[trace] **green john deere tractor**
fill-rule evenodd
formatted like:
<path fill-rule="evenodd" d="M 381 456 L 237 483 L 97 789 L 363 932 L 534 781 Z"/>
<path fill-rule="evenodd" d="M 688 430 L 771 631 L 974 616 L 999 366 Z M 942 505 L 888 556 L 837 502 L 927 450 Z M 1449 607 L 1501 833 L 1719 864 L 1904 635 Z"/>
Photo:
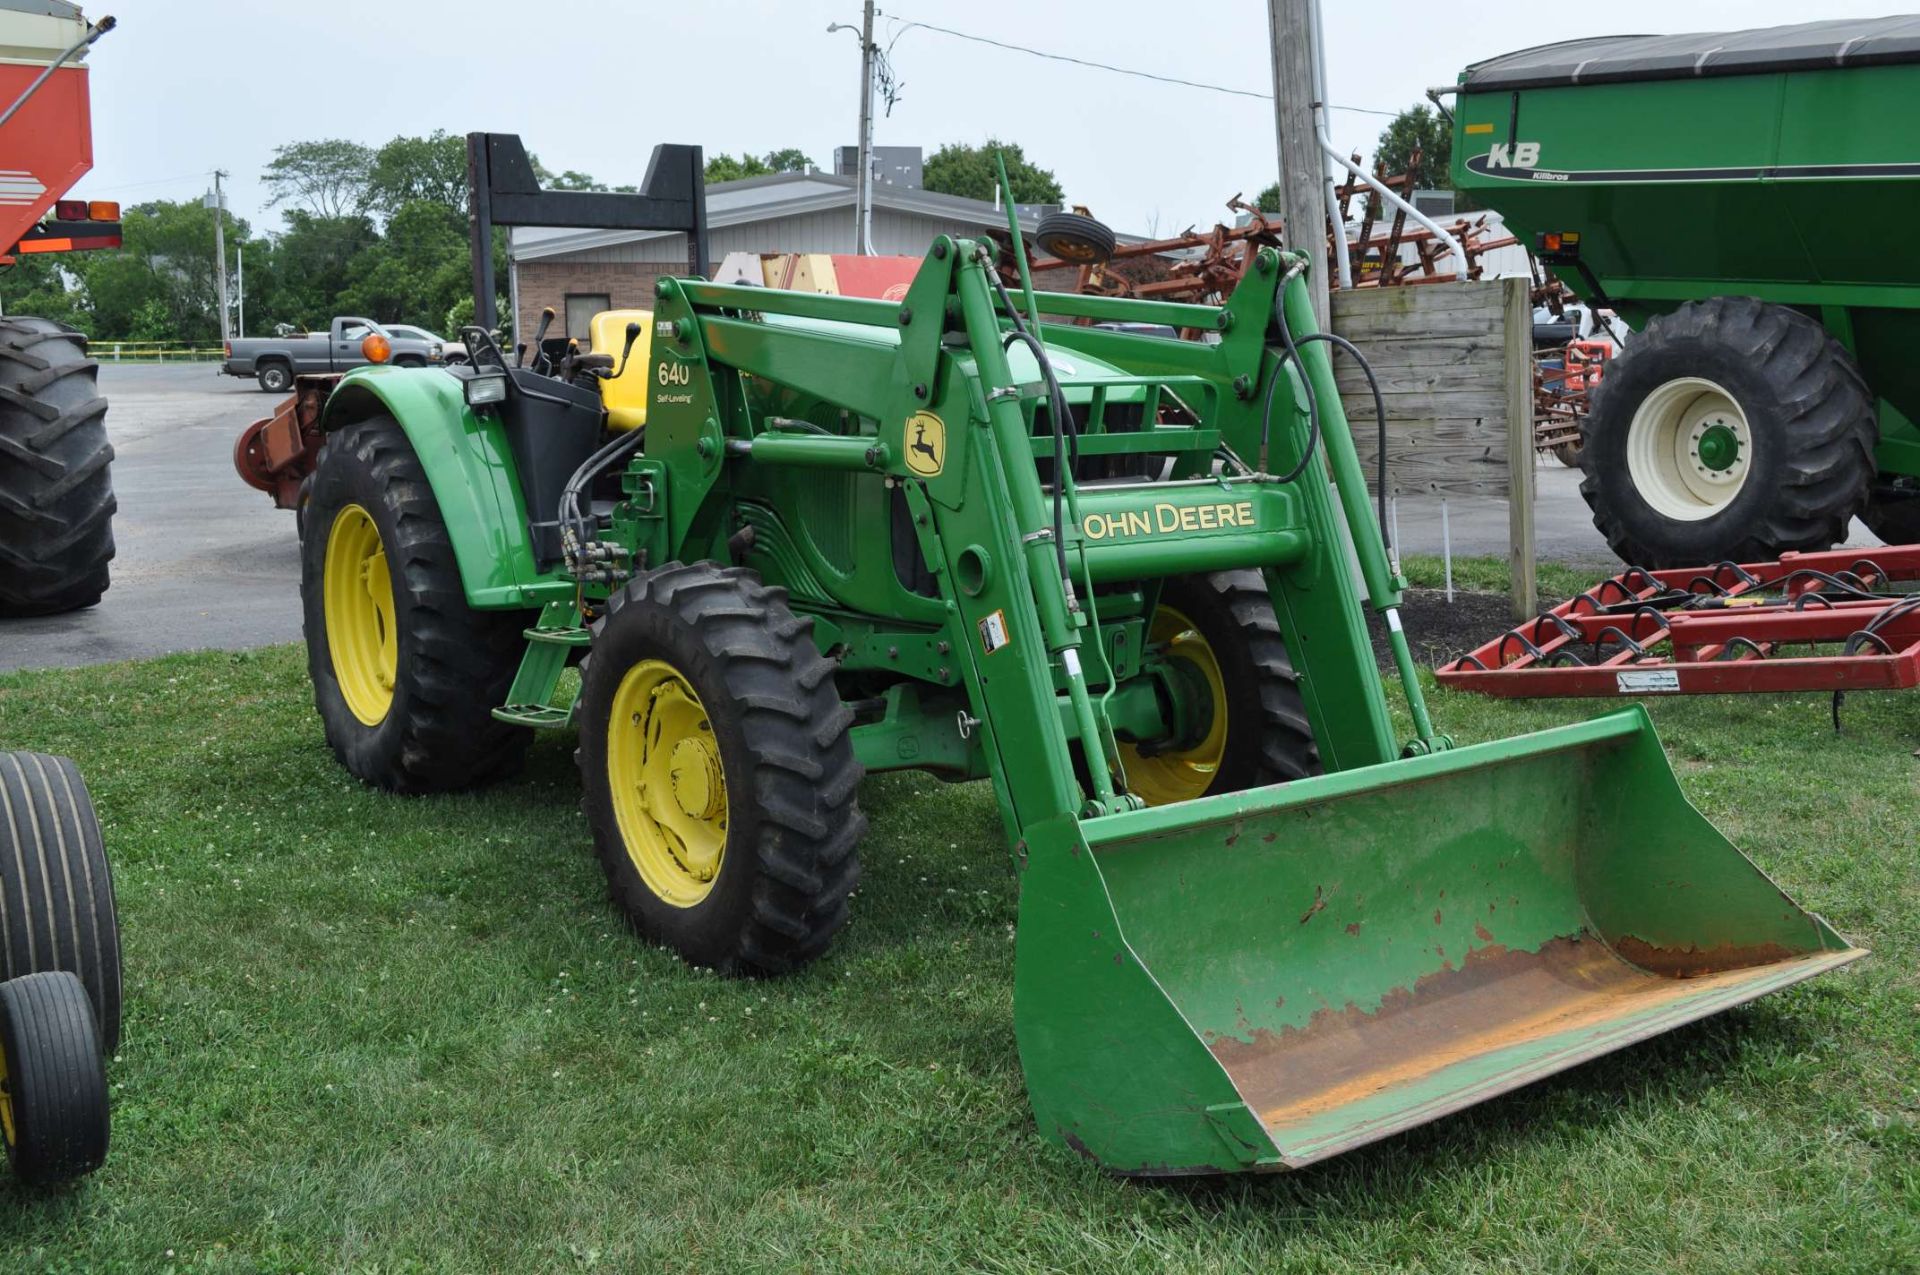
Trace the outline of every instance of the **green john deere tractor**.
<path fill-rule="evenodd" d="M 1015 1004 L 1018 1045 L 1042 1135 L 1122 1173 L 1168 1174 L 1298 1166 L 1340 1152 L 1857 958 L 1861 953 L 1783 894 L 1687 804 L 1640 709 L 1521 738 L 1458 748 L 1431 727 L 1397 615 L 1401 583 L 1386 554 L 1295 256 L 1264 249 L 1223 308 L 1005 290 L 984 242 L 940 237 L 900 303 L 666 279 L 616 340 L 537 372 L 469 328 L 472 366 L 444 370 L 360 369 L 329 400 L 302 553 L 310 671 L 329 743 L 364 781 L 406 793 L 461 788 L 509 775 L 535 729 L 576 731 L 586 817 L 615 900 L 643 935 L 722 972 L 775 975 L 802 968 L 834 941 L 858 875 L 862 774 L 904 767 L 993 784 L 1020 892 Z M 1395 728 L 1349 562 L 1391 631 L 1412 733 Z M 1145 324 L 1218 333 L 1217 343 L 1143 335 Z"/>

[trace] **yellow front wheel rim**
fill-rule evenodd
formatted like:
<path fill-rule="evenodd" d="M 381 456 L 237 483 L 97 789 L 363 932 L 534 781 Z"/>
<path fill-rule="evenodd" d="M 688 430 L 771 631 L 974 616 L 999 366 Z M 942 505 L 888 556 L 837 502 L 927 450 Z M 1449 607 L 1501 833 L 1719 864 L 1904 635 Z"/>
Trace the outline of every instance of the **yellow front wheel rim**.
<path fill-rule="evenodd" d="M 725 852 L 728 812 L 725 775 L 718 743 L 702 701 L 685 678 L 665 660 L 641 660 L 625 673 L 614 695 L 608 725 L 606 761 L 613 811 L 628 857 L 651 893 L 675 907 L 692 907 L 708 897 L 717 881 Z"/>
<path fill-rule="evenodd" d="M 325 628 L 335 677 L 348 708 L 366 726 L 378 726 L 391 710 L 397 673 L 397 635 L 394 597 L 387 558 L 377 525 L 365 507 L 351 503 L 340 510 L 329 529 L 322 580 Z"/>
<path fill-rule="evenodd" d="M 1195 667 L 1205 680 L 1211 703 L 1211 719 L 1206 736 L 1189 749 L 1143 756 L 1134 744 L 1122 743 L 1119 750 L 1130 790 L 1151 806 L 1167 805 L 1204 796 L 1218 775 L 1226 753 L 1228 710 L 1225 683 L 1214 651 L 1188 615 L 1163 604 L 1155 610 L 1148 634 L 1148 644 L 1162 648 L 1167 658 L 1183 660 Z"/>

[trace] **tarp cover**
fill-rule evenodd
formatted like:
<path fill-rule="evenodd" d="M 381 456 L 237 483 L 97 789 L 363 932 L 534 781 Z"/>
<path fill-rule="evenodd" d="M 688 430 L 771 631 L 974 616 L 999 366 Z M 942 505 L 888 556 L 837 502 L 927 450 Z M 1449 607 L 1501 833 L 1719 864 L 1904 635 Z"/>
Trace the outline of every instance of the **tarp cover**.
<path fill-rule="evenodd" d="M 1596 37 L 1535 47 L 1476 63 L 1468 68 L 1461 87 L 1464 92 L 1504 91 L 1521 88 L 1807 70 L 1920 61 L 1920 15 L 1870 19 L 1822 21 L 1734 32 Z"/>

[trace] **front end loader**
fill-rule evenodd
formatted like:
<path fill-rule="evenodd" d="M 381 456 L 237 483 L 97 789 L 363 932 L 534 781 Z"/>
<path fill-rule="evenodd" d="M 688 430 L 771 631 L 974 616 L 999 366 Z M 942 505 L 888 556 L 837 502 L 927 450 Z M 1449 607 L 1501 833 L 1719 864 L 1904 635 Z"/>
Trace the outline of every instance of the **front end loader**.
<path fill-rule="evenodd" d="M 1456 747 L 1431 726 L 1397 614 L 1402 581 L 1388 559 L 1301 277 L 1305 259 L 1265 248 L 1223 308 L 1006 290 L 986 242 L 941 237 L 899 303 L 666 278 L 616 346 L 535 371 L 469 328 L 470 368 L 354 371 L 329 399 L 303 544 L 307 639 L 318 708 L 334 751 L 365 782 L 408 793 L 467 787 L 509 774 L 535 728 L 576 729 L 587 819 L 614 898 L 644 936 L 725 973 L 783 974 L 819 956 L 844 921 L 858 873 L 861 775 L 905 767 L 993 785 L 1020 890 L 1014 1025 L 1041 1134 L 1119 1173 L 1157 1175 L 1295 1167 L 1328 1157 L 1853 960 L 1863 954 L 1787 897 L 1686 802 L 1640 709 L 1502 742 Z M 1362 590 L 1388 623 L 1411 733 L 1398 733 L 1363 621 Z M 1146 335 L 1154 327 L 1217 333 L 1217 342 Z"/>

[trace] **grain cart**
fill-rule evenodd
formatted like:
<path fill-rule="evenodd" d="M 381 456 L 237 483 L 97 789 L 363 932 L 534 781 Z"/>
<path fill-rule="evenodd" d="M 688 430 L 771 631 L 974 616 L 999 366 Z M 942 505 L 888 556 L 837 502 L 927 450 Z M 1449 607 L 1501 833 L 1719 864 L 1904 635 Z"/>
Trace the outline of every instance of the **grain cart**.
<path fill-rule="evenodd" d="M 301 554 L 309 670 L 328 742 L 352 774 L 402 793 L 467 788 L 511 773 L 535 729 L 576 728 L 587 821 L 615 900 L 644 936 L 731 974 L 788 973 L 819 957 L 844 923 L 859 869 L 861 775 L 903 767 L 992 783 L 1020 889 L 1014 1027 L 1041 1133 L 1122 1174 L 1172 1174 L 1302 1166 L 1853 960 L 1862 953 L 1788 899 L 1686 802 L 1640 709 L 1520 738 L 1457 748 L 1431 726 L 1397 616 L 1402 581 L 1389 563 L 1296 258 L 1266 246 L 1223 307 L 1006 290 L 985 241 L 940 237 L 897 303 L 663 278 L 651 312 L 626 323 L 620 349 L 557 376 L 534 375 L 471 327 L 472 366 L 430 372 L 378 367 L 350 372 L 329 400 Z M 1400 736 L 1371 652 L 1348 546 L 1391 633 L 1412 729 Z M 1215 332 L 1218 344 L 1145 335 L 1153 328 Z"/>
<path fill-rule="evenodd" d="M 1462 74 L 1453 122 L 1453 183 L 1477 204 L 1497 209 L 1561 279 L 1592 304 L 1612 308 L 1640 332 L 1608 370 L 1585 430 L 1582 491 L 1610 545 L 1625 561 L 1651 567 L 1777 559 L 1786 550 L 1825 549 L 1842 540 L 1854 515 L 1891 544 L 1920 540 L 1920 240 L 1907 226 L 1920 190 L 1920 138 L 1909 123 L 1920 94 L 1920 17 L 1818 22 L 1730 33 L 1595 38 L 1543 46 L 1476 63 Z"/>
<path fill-rule="evenodd" d="M 97 365 L 87 357 L 85 335 L 44 318 L 0 317 L 0 617 L 58 613 L 95 604 L 108 586 L 108 564 L 114 553 L 111 520 L 115 507 L 109 472 L 112 451 L 105 429 L 106 402 L 96 387 Z M 117 247 L 121 241 L 119 204 L 61 198 L 92 166 L 87 69 L 80 63 L 91 44 L 115 25 L 111 17 L 89 25 L 77 5 L 60 0 L 0 0 L 0 268 L 25 255 Z"/>

